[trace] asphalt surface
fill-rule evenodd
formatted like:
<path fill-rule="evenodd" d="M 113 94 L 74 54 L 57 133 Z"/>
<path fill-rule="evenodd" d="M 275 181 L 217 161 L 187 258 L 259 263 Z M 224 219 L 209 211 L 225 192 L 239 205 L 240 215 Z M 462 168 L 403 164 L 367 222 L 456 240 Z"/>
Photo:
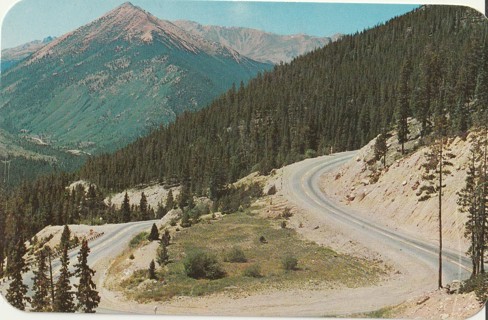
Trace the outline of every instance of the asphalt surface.
<path fill-rule="evenodd" d="M 303 161 L 294 165 L 291 170 L 285 183 L 288 199 L 304 209 L 311 210 L 322 215 L 332 223 L 338 223 L 345 227 L 355 239 L 367 238 L 369 242 L 376 241 L 382 246 L 382 250 L 391 250 L 407 256 L 406 258 L 415 260 L 434 269 L 438 267 L 438 244 L 422 241 L 410 235 L 378 225 L 358 214 L 350 208 L 337 204 L 325 196 L 319 187 L 320 177 L 326 172 L 331 170 L 353 158 L 357 152 L 347 152 L 330 156 L 325 156 Z M 447 284 L 456 279 L 465 279 L 470 276 L 471 262 L 463 253 L 443 250 L 443 283 Z M 435 272 L 432 276 L 433 281 L 438 278 Z"/>

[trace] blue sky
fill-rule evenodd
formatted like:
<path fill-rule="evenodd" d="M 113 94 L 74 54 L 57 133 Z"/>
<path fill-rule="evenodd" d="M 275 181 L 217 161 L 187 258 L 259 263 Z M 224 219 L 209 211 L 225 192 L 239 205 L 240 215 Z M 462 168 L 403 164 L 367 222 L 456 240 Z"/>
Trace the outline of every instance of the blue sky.
<path fill-rule="evenodd" d="M 161 19 L 174 20 L 182 19 L 196 21 L 203 24 L 230 26 L 250 27 L 280 34 L 292 34 L 303 33 L 318 36 L 328 36 L 338 33 L 354 33 L 388 20 L 393 17 L 412 10 L 416 7 L 412 5 L 349 4 L 315 3 L 218 1 L 150 0 L 131 0 L 132 3 L 150 12 Z M 59 36 L 95 19 L 126 1 L 122 0 L 23 0 L 15 5 L 8 13 L 3 23 L 1 32 L 2 48 L 7 48 L 38 39 L 42 39 L 48 36 Z"/>

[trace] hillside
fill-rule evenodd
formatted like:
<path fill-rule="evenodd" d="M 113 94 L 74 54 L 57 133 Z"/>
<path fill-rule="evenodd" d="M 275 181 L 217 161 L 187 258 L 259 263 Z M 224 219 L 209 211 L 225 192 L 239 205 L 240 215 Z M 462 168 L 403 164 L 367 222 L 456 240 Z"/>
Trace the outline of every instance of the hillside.
<path fill-rule="evenodd" d="M 153 129 L 173 121 L 177 115 L 187 110 L 198 110 L 235 83 L 247 80 L 261 71 L 269 69 L 269 65 L 256 62 L 240 55 L 231 49 L 190 34 L 167 21 L 160 20 L 138 7 L 126 3 L 94 21 L 54 40 L 2 75 L 2 98 L 0 102 L 0 119 L 2 127 L 14 134 L 26 129 L 35 134 L 42 134 L 50 144 L 88 152 L 111 151 L 123 146 Z"/>
<path fill-rule="evenodd" d="M 331 37 L 315 37 L 302 34 L 290 35 L 280 35 L 249 28 L 233 27 L 224 27 L 208 25 L 202 25 L 192 21 L 181 20 L 173 22 L 179 27 L 205 39 L 222 44 L 235 50 L 242 55 L 261 62 L 276 64 L 289 62 L 294 58 L 322 47 L 330 43 L 339 39 L 343 35 L 335 35 Z"/>
<path fill-rule="evenodd" d="M 375 139 L 360 150 L 357 157 L 338 169 L 324 175 L 322 183 L 322 190 L 331 197 L 353 208 L 383 225 L 387 225 L 414 234 L 420 239 L 437 242 L 438 223 L 437 214 L 438 203 L 436 197 L 423 201 L 419 201 L 418 190 L 423 181 L 423 171 L 421 164 L 426 161 L 425 154 L 428 147 L 421 147 L 403 157 L 399 151 L 398 138 L 394 135 L 388 139 L 389 151 L 387 158 L 387 170 L 378 162 L 373 164 Z M 469 246 L 469 239 L 464 237 L 467 214 L 459 211 L 457 194 L 465 185 L 466 173 L 469 163 L 469 154 L 472 144 L 469 139 L 478 133 L 471 133 L 464 139 L 458 137 L 451 139 L 448 146 L 455 157 L 451 161 L 453 165 L 450 174 L 446 175 L 445 182 L 443 210 L 443 223 L 444 227 L 443 236 L 446 246 L 466 253 Z M 413 147 L 418 140 L 412 139 L 409 143 L 409 147 Z"/>

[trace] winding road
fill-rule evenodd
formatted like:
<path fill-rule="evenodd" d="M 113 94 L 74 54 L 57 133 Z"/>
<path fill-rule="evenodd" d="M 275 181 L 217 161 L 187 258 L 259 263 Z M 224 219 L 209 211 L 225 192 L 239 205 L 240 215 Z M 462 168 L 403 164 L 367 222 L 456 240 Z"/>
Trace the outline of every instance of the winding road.
<path fill-rule="evenodd" d="M 423 268 L 431 271 L 429 284 L 425 284 L 425 289 L 435 289 L 438 264 L 438 243 L 424 242 L 410 235 L 374 223 L 350 208 L 339 204 L 326 197 L 320 188 L 320 178 L 324 173 L 333 169 L 350 160 L 356 155 L 356 151 L 342 153 L 331 156 L 325 156 L 306 160 L 287 167 L 286 178 L 283 187 L 285 197 L 298 206 L 321 217 L 326 224 L 339 225 L 353 239 L 373 250 L 380 252 L 383 256 L 392 260 L 406 261 Z M 454 280 L 465 279 L 470 276 L 471 262 L 463 253 L 443 249 L 443 283 L 447 284 Z M 411 274 L 411 280 L 416 281 L 415 273 L 421 269 L 401 270 Z"/>

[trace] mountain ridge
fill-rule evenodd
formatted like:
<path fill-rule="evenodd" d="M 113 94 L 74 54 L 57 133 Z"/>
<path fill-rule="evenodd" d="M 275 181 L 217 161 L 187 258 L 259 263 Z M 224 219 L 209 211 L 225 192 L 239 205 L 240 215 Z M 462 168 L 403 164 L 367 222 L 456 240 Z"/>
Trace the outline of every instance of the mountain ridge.
<path fill-rule="evenodd" d="M 317 37 L 304 34 L 281 35 L 252 28 L 238 27 L 227 27 L 211 25 L 203 25 L 193 21 L 183 20 L 175 20 L 174 24 L 194 34 L 202 37 L 208 40 L 221 43 L 232 48 L 241 54 L 257 61 L 276 64 L 283 62 L 290 62 L 293 58 L 322 47 L 341 38 L 343 34 L 337 34 L 330 37 Z"/>

